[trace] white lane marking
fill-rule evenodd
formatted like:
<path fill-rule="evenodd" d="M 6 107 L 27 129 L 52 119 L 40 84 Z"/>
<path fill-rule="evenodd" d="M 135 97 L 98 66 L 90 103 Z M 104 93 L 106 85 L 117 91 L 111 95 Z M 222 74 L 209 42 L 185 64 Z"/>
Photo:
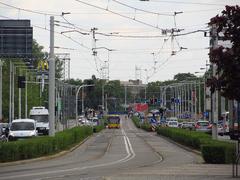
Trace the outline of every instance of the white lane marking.
<path fill-rule="evenodd" d="M 115 165 L 120 163 L 124 163 L 133 159 L 136 155 L 133 149 L 129 139 L 126 133 L 122 128 L 121 130 L 123 137 L 124 142 L 126 151 L 128 155 L 123 158 L 113 162 L 99 164 L 97 165 L 88 166 L 76 168 L 73 168 L 61 170 L 50 171 L 34 173 L 18 175 L 11 176 L 5 177 L 0 177 L 0 179 L 5 179 L 3 180 L 9 179 L 13 179 L 23 177 L 27 177 L 45 175 L 57 173 L 62 173 L 74 171 L 78 171 L 93 168 L 102 167 L 106 166 Z"/>

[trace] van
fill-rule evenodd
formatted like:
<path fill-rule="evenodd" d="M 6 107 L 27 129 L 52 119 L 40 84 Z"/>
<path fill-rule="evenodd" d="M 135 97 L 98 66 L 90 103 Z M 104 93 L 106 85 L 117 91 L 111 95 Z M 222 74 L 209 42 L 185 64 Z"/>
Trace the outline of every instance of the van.
<path fill-rule="evenodd" d="M 9 133 L 8 137 L 9 141 L 17 140 L 20 139 L 24 139 L 33 137 L 37 136 L 36 121 L 33 119 L 15 119 L 17 120 L 13 120 L 11 124 L 9 129 Z"/>
<path fill-rule="evenodd" d="M 47 108 L 46 110 L 46 108 L 42 106 L 37 106 L 39 107 L 33 107 L 30 111 L 30 118 L 35 120 L 36 122 L 36 124 L 37 130 L 39 134 L 48 135 L 49 133 L 49 113 Z"/>

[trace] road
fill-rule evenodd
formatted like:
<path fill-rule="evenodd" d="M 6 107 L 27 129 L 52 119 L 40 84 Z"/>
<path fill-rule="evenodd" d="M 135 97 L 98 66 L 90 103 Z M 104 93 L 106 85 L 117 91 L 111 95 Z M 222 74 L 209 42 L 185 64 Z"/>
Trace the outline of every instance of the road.
<path fill-rule="evenodd" d="M 66 155 L 57 158 L 28 163 L 19 165 L 3 166 L 0 167 L 0 180 L 15 180 L 19 179 L 24 180 L 46 180 L 51 179 L 58 180 L 62 180 L 66 179 L 71 180 L 130 180 L 152 180 L 159 179 L 163 180 L 180 179 L 184 180 L 193 179 L 205 179 L 209 180 L 216 179 L 231 179 L 231 165 L 216 165 L 204 164 L 200 156 L 192 152 L 187 151 L 163 138 L 159 137 L 156 133 L 151 133 L 135 128 L 131 120 L 123 118 L 121 122 L 121 129 L 107 129 L 98 134 L 95 134 L 79 147 Z"/>

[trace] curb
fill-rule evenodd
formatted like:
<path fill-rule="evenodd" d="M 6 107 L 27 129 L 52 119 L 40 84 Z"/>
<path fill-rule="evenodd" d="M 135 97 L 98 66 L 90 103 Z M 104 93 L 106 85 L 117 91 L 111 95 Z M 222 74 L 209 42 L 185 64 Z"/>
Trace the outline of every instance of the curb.
<path fill-rule="evenodd" d="M 17 161 L 9 162 L 0 163 L 0 167 L 10 166 L 24 164 L 40 161 L 53 159 L 59 157 L 63 156 L 73 151 L 83 144 L 94 135 L 91 135 L 87 137 L 79 143 L 73 147 L 68 150 L 65 150 L 55 154 L 51 155 L 49 155 L 37 158 L 22 160 Z"/>

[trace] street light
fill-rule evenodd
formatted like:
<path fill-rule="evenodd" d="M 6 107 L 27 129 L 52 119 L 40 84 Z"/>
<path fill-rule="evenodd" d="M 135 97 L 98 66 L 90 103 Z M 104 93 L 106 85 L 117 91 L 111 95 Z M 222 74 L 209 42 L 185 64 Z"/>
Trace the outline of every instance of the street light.
<path fill-rule="evenodd" d="M 84 84 L 84 85 L 79 86 L 76 93 L 76 109 L 75 107 L 76 117 L 75 118 L 76 122 L 75 122 L 77 126 L 78 112 L 78 94 L 81 88 L 86 87 L 96 86 L 93 84 L 88 85 Z"/>

